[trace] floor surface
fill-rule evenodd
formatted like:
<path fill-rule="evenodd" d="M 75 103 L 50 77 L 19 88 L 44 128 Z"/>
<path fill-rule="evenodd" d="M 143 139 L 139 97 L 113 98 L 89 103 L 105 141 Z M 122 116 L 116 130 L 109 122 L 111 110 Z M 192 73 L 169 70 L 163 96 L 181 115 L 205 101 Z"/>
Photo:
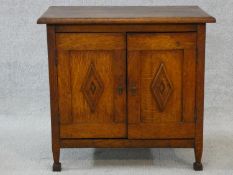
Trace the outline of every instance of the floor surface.
<path fill-rule="evenodd" d="M 204 174 L 217 175 L 233 175 L 233 130 L 232 109 L 213 108 L 207 108 L 205 111 L 204 147 L 203 161 L 204 171 L 200 172 L 193 171 L 192 166 L 194 159 L 193 149 L 102 149 L 66 149 L 61 151 L 62 172 L 56 174 L 78 175 L 88 175 L 90 174 L 101 175 L 105 174 L 110 175 L 131 175 L 144 175 L 157 174 L 161 175 L 165 174 L 190 175 Z M 6 114 L 0 115 L 0 172 L 1 175 L 40 175 L 55 174 L 51 170 L 52 161 L 50 131 L 50 121 L 48 103 L 35 98 L 31 99 L 16 99 L 10 98 L 0 102 L 0 106 L 3 107 Z M 9 111 L 18 111 L 17 116 Z"/>

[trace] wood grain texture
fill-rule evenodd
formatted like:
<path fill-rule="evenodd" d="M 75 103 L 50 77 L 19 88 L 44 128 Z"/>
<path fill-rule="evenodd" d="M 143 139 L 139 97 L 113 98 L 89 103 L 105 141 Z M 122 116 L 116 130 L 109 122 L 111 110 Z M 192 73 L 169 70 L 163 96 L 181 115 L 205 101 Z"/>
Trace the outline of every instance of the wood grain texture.
<path fill-rule="evenodd" d="M 153 122 L 149 123 L 131 124 L 128 125 L 128 138 L 131 139 L 175 139 L 194 138 L 195 136 L 195 124 L 193 123 L 151 123 Z"/>
<path fill-rule="evenodd" d="M 185 33 L 179 34 L 175 33 L 157 34 L 152 33 L 148 34 L 141 34 L 128 34 L 127 41 L 129 50 L 128 53 L 128 80 L 129 84 L 128 91 L 128 136 L 130 139 L 139 138 L 180 138 L 185 137 L 190 138 L 194 138 L 194 113 L 195 91 L 195 75 L 196 53 L 196 33 Z M 159 75 L 157 75 L 162 64 L 166 69 L 166 75 L 161 80 Z M 160 104 L 165 98 L 167 100 L 162 111 Z M 136 93 L 132 93 L 132 87 L 135 87 Z M 175 128 L 171 129 L 173 125 Z M 173 87 L 170 89 L 167 87 Z M 185 126 L 191 126 L 190 128 Z"/>
<path fill-rule="evenodd" d="M 141 73 L 140 78 L 141 84 L 140 109 L 141 111 L 140 122 L 150 123 L 179 122 L 183 121 L 182 120 L 182 77 L 183 65 L 184 59 L 182 50 L 178 50 L 156 51 L 152 50 L 150 51 L 141 51 L 141 55 L 140 60 L 141 64 Z M 169 85 L 165 84 L 168 83 L 164 80 L 161 81 L 158 79 L 155 84 L 159 88 L 153 88 L 153 92 L 151 89 L 151 84 L 154 83 L 155 78 L 159 78 L 160 77 L 156 77 L 161 64 L 162 64 L 166 67 L 167 77 L 171 83 L 172 89 L 169 89 Z M 163 107 L 163 110 L 161 110 L 161 106 L 167 97 L 167 100 Z M 154 93 L 156 93 L 161 95 L 155 96 Z M 163 90 L 160 94 L 161 88 Z M 164 83 L 164 87 L 161 87 L 163 85 Z M 167 93 L 170 92 L 170 94 Z"/>
<path fill-rule="evenodd" d="M 154 97 L 157 103 L 158 109 L 159 107 L 160 112 L 162 112 L 165 110 L 167 102 L 168 102 L 169 98 L 173 92 L 174 88 L 173 89 L 173 84 L 170 79 L 167 73 L 166 67 L 164 63 L 165 62 L 161 62 L 157 71 L 152 81 L 151 80 L 150 90 L 151 88 L 151 93 Z"/>
<path fill-rule="evenodd" d="M 109 33 L 116 32 L 158 32 L 162 33 L 167 32 L 193 32 L 197 31 L 197 26 L 194 24 L 123 24 L 119 25 L 97 24 L 84 24 L 80 25 L 56 25 L 56 32 L 60 33 L 69 32 L 67 33 L 82 32 L 105 32 Z"/>
<path fill-rule="evenodd" d="M 198 25 L 197 40 L 197 63 L 196 76 L 196 85 L 197 83 L 196 90 L 196 113 L 197 121 L 196 119 L 195 139 L 195 150 L 194 148 L 195 156 L 195 161 L 194 165 L 198 165 L 200 166 L 194 166 L 194 170 L 195 168 L 198 170 L 202 170 L 202 165 L 201 161 L 203 149 L 203 135 L 204 107 L 204 86 L 205 66 L 205 47 L 206 29 L 206 25 L 204 24 L 202 25 Z"/>
<path fill-rule="evenodd" d="M 187 49 L 196 48 L 196 34 L 193 32 L 188 32 L 186 33 L 147 33 L 141 34 L 129 33 L 128 36 L 128 46 L 128 50 L 162 50 L 181 49 Z M 139 39 L 142 38 L 144 39 Z"/>
<path fill-rule="evenodd" d="M 58 52 L 58 74 L 59 104 L 61 123 L 60 129 L 62 138 L 126 138 L 126 98 L 125 94 L 126 82 L 126 70 L 125 45 L 125 39 L 124 34 L 117 33 L 107 34 L 103 33 L 103 34 L 92 33 L 88 34 L 85 33 L 69 34 L 60 33 L 56 35 Z"/>
<path fill-rule="evenodd" d="M 193 148 L 194 144 L 194 140 L 192 139 L 164 139 L 152 140 L 154 139 L 148 140 L 144 140 L 136 139 L 138 140 L 128 139 L 61 139 L 61 147 L 64 148 Z"/>
<path fill-rule="evenodd" d="M 125 40 L 124 36 L 120 33 L 74 33 L 72 34 L 60 33 L 56 35 L 57 40 L 56 44 L 58 49 L 67 50 L 118 50 L 125 49 L 125 44 L 123 41 Z"/>
<path fill-rule="evenodd" d="M 204 102 L 204 84 L 206 23 L 215 22 L 215 18 L 207 14 L 197 6 L 157 6 L 155 7 L 51 7 L 38 19 L 38 23 L 47 25 L 50 92 L 51 108 L 53 166 L 53 171 L 61 171 L 61 165 L 59 161 L 60 153 L 60 148 L 148 148 L 154 147 L 163 148 L 194 148 L 195 155 L 194 170 L 203 170 L 201 161 L 203 149 L 203 124 Z"/>
<path fill-rule="evenodd" d="M 96 123 L 91 123 L 85 122 L 87 123 L 75 123 L 68 125 L 61 125 L 60 128 L 61 132 L 60 137 L 63 138 L 127 138 L 127 134 L 126 131 L 127 127 L 125 123 L 118 123 L 108 122 L 102 123 L 94 122 Z"/>
<path fill-rule="evenodd" d="M 83 82 L 81 86 L 81 90 L 84 97 L 89 106 L 91 112 L 94 113 L 96 110 L 96 108 L 104 91 L 104 84 L 102 79 L 97 70 L 94 62 L 91 62 L 86 73 L 86 77 L 85 77 Z"/>
<path fill-rule="evenodd" d="M 121 6 L 101 7 L 90 7 L 60 6 L 61 7 L 52 6 L 38 19 L 37 23 L 40 24 L 107 24 L 124 24 L 137 23 L 135 24 L 144 23 L 144 24 L 157 23 L 211 23 L 216 21 L 215 18 L 209 15 L 197 6 L 143 6 L 138 7 L 136 6 L 129 6 L 125 7 Z"/>
<path fill-rule="evenodd" d="M 55 35 L 55 27 L 51 25 L 47 25 L 47 33 L 48 53 L 48 57 L 49 73 L 50 93 L 50 98 L 51 118 L 51 128 L 52 134 L 51 132 L 52 138 L 52 148 L 54 163 L 55 165 L 60 164 L 59 160 L 60 156 L 60 126 L 59 128 L 60 123 L 58 105 L 58 91 L 57 86 L 58 88 L 57 75 L 57 68 L 55 63 L 56 57 L 56 52 L 55 54 L 56 49 L 56 45 L 55 44 L 56 40 Z"/>
<path fill-rule="evenodd" d="M 58 94 L 59 98 L 58 102 L 60 107 L 59 106 L 60 122 L 62 124 L 66 124 L 71 123 L 73 122 L 71 106 L 72 106 L 72 92 L 70 86 L 71 81 L 70 70 L 70 53 L 67 51 L 60 51 L 56 54 L 59 55 L 59 64 L 57 65 L 58 83 Z"/>
<path fill-rule="evenodd" d="M 197 59 L 196 48 L 194 49 L 184 49 L 183 53 L 184 55 L 183 67 L 182 80 L 182 88 L 183 102 L 182 106 L 183 116 L 182 121 L 185 122 L 194 122 L 195 120 L 195 103 L 196 95 L 195 91 L 196 83 L 196 65 Z"/>

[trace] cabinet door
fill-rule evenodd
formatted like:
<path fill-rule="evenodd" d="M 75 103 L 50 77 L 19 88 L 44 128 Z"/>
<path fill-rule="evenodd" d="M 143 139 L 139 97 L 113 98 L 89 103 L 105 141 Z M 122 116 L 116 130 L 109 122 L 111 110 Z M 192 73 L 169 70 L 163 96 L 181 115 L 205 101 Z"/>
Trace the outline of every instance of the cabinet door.
<path fill-rule="evenodd" d="M 60 138 L 123 138 L 127 136 L 126 127 L 126 94 L 125 90 L 126 84 L 126 69 L 125 46 L 125 35 L 120 33 L 113 33 L 109 34 L 105 33 L 72 33 L 68 34 L 64 33 L 58 33 L 56 36 L 56 41 L 58 61 L 58 86 L 59 100 L 60 134 Z"/>
<path fill-rule="evenodd" d="M 195 109 L 195 80 L 196 58 L 196 33 L 166 33 L 128 34 L 128 102 L 128 137 L 132 139 L 147 139 L 180 138 L 194 138 L 195 122 L 194 123 Z"/>

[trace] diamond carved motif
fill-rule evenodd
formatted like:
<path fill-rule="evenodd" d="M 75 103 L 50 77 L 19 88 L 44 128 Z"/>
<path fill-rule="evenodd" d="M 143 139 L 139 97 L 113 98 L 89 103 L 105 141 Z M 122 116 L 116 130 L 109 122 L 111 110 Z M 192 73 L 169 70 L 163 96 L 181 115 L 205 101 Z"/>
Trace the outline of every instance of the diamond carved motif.
<path fill-rule="evenodd" d="M 98 73 L 93 63 L 91 63 L 89 68 L 87 72 L 86 78 L 85 78 L 83 83 L 81 87 L 81 90 L 90 108 L 91 112 L 95 112 L 96 108 L 97 105 L 104 90 L 104 86 L 99 74 Z"/>
<path fill-rule="evenodd" d="M 169 78 L 167 74 L 166 68 L 164 64 L 165 63 L 161 63 L 157 72 L 155 75 L 154 79 L 152 80 L 151 87 L 151 91 L 157 103 L 158 107 L 161 112 L 164 111 L 165 108 L 169 98 L 171 95 L 173 91 L 173 87 L 172 83 Z"/>

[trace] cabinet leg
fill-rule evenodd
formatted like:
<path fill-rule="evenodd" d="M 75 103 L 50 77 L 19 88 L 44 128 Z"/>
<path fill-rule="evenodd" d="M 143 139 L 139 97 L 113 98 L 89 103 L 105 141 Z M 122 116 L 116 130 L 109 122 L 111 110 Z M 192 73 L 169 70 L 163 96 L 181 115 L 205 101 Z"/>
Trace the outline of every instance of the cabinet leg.
<path fill-rule="evenodd" d="M 53 148 L 53 157 L 54 161 L 53 166 L 53 171 L 61 171 L 61 163 L 59 162 L 60 154 L 60 148 Z"/>
<path fill-rule="evenodd" d="M 54 162 L 53 165 L 53 171 L 57 172 L 61 171 L 61 163 L 59 161 L 58 163 Z"/>
<path fill-rule="evenodd" d="M 196 171 L 202 171 L 203 170 L 203 166 L 201 162 L 194 162 L 193 165 L 193 169 Z"/>
<path fill-rule="evenodd" d="M 196 171 L 202 171 L 203 170 L 203 166 L 201 161 L 202 155 L 202 145 L 201 147 L 199 146 L 198 148 L 198 146 L 194 148 L 195 156 L 195 162 L 193 164 L 193 169 Z"/>

